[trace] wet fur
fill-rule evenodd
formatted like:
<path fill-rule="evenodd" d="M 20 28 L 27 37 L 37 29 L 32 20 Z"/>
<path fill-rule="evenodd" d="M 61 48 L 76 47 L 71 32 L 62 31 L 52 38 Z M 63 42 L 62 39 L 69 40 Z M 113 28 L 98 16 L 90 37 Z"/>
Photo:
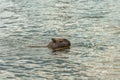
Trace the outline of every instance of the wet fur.
<path fill-rule="evenodd" d="M 62 51 L 68 49 L 70 49 L 71 44 L 70 41 L 64 38 L 53 38 L 52 37 L 51 42 L 48 42 L 50 43 L 46 46 L 36 46 L 30 45 L 32 46 L 28 46 L 26 47 L 34 48 L 47 47 L 50 49 L 52 49 L 52 51 Z"/>
<path fill-rule="evenodd" d="M 70 49 L 71 44 L 69 40 L 62 38 L 52 38 L 52 41 L 46 46 L 49 48 L 53 50 L 61 50 Z"/>

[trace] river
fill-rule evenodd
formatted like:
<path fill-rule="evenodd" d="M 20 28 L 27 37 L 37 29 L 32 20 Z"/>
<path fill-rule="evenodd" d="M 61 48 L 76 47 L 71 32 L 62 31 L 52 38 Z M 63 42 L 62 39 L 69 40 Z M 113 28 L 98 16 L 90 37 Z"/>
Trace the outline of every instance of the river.
<path fill-rule="evenodd" d="M 120 78 L 120 0 L 0 0 L 0 80 L 119 80 Z M 69 39 L 71 42 L 71 49 L 68 51 L 61 51 L 53 52 L 46 47 L 32 48 L 26 46 L 46 46 L 51 40 L 51 38 L 55 38 L 60 37 Z"/>

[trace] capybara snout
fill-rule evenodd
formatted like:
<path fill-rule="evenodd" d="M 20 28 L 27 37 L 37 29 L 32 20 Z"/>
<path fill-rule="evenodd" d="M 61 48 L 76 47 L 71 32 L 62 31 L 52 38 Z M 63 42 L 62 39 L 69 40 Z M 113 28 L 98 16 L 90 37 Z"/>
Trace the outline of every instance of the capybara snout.
<path fill-rule="evenodd" d="M 52 49 L 54 50 L 58 49 L 56 50 L 62 50 L 69 49 L 71 45 L 70 41 L 64 38 L 53 38 L 50 40 L 52 40 L 47 46 L 47 47 Z"/>

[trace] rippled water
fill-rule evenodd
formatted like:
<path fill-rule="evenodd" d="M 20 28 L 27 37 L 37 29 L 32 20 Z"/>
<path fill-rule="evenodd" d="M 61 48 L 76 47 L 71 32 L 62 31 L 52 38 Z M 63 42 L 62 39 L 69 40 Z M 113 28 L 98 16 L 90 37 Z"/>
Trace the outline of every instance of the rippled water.
<path fill-rule="evenodd" d="M 119 80 L 120 78 L 120 0 L 0 0 L 0 80 Z M 56 54 L 55 56 L 49 49 L 45 47 L 34 48 L 26 47 L 30 45 L 37 46 L 44 46 L 54 37 L 64 37 L 70 40 L 72 44 L 70 51 L 55 52 Z"/>

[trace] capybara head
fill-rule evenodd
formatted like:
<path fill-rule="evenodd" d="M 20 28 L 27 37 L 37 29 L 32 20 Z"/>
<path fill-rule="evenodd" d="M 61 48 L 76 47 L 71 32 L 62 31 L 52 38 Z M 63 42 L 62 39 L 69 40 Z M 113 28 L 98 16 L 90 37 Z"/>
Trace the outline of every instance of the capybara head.
<path fill-rule="evenodd" d="M 69 49 L 71 44 L 69 40 L 62 38 L 52 38 L 52 41 L 46 46 L 49 48 L 50 48 L 54 50 L 60 50 Z"/>

